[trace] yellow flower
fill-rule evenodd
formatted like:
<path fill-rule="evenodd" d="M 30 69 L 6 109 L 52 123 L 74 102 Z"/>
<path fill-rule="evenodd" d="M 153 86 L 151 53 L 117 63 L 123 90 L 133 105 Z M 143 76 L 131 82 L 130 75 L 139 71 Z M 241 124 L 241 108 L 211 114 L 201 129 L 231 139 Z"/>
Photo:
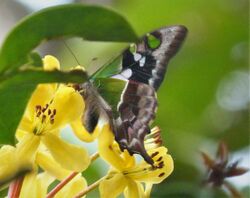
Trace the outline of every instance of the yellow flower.
<path fill-rule="evenodd" d="M 54 158 L 63 168 L 75 171 L 80 172 L 87 168 L 90 162 L 90 160 L 86 150 L 81 147 L 67 143 L 59 137 L 59 129 L 79 118 L 84 110 L 84 103 L 81 95 L 72 88 L 64 85 L 50 84 L 40 84 L 36 89 L 32 95 L 22 119 L 19 125 L 16 135 L 17 139 L 25 145 L 32 138 L 36 140 L 36 144 L 29 148 L 31 152 L 37 152 L 37 148 L 42 145 L 46 147 Z M 44 69 L 47 70 L 59 69 L 59 63 L 57 59 L 51 56 L 46 56 L 44 59 Z"/>
<path fill-rule="evenodd" d="M 113 167 L 109 172 L 107 176 L 100 184 L 99 188 L 101 197 L 109 198 L 116 197 L 123 192 L 125 192 L 125 197 L 134 198 L 149 197 L 152 185 L 162 182 L 165 178 L 169 176 L 173 170 L 173 160 L 171 156 L 167 152 L 167 148 L 161 146 L 161 140 L 159 134 L 160 132 L 158 128 L 153 128 L 150 134 L 146 137 L 145 144 L 148 153 L 152 158 L 154 162 L 154 166 L 150 165 L 143 160 L 137 164 L 134 157 L 129 155 L 128 151 L 121 152 L 118 146 L 114 141 L 112 133 L 108 125 L 106 125 L 103 129 L 100 136 L 102 137 L 99 150 L 101 156 L 109 162 Z M 145 183 L 146 189 L 143 188 L 142 183 Z M 112 152 L 112 157 L 106 157 L 109 156 Z M 104 149 L 104 145 L 109 147 Z M 104 144 L 102 140 L 105 140 Z M 107 139 L 102 139 L 105 137 Z"/>

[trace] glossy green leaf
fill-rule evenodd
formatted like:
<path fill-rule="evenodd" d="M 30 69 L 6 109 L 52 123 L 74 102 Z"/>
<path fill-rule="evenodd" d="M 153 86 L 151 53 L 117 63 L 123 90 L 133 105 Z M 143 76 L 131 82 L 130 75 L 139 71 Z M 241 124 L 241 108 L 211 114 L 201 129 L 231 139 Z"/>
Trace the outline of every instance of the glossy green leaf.
<path fill-rule="evenodd" d="M 14 69 L 27 62 L 27 57 L 30 52 L 44 40 L 48 40 L 64 36 L 78 36 L 87 40 L 104 41 L 133 42 L 137 40 L 137 37 L 133 30 L 126 20 L 116 12 L 101 7 L 93 6 L 86 6 L 78 4 L 74 4 L 70 5 L 65 5 L 48 8 L 31 15 L 23 20 L 10 32 L 5 41 L 0 52 L 0 73 L 9 69 Z"/>

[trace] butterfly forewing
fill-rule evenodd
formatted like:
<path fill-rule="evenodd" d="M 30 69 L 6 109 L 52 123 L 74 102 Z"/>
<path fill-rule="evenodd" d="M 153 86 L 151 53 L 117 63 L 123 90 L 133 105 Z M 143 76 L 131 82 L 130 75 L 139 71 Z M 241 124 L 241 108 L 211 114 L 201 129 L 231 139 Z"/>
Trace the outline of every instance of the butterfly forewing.
<path fill-rule="evenodd" d="M 164 78 L 166 71 L 167 65 L 171 57 L 175 55 L 182 43 L 187 31 L 185 27 L 181 26 L 173 26 L 171 27 L 163 28 L 150 33 L 143 37 L 141 42 L 135 45 L 134 50 L 132 46 L 123 52 L 123 56 L 122 67 L 122 71 L 119 73 L 124 76 L 123 73 L 131 74 L 130 76 L 126 76 L 129 80 L 133 80 L 139 82 L 151 85 L 153 87 L 157 90 L 161 84 Z"/>
<path fill-rule="evenodd" d="M 169 60 L 174 56 L 180 47 L 187 33 L 187 29 L 182 26 L 172 26 L 159 29 L 144 36 L 139 43 L 133 44 L 122 53 L 119 57 L 115 58 L 113 62 L 98 71 L 92 76 L 92 80 L 97 88 L 98 92 L 111 107 L 112 115 L 110 120 L 115 137 L 122 150 L 127 149 L 132 154 L 137 153 L 141 155 L 148 163 L 153 164 L 151 157 L 147 153 L 144 146 L 144 138 L 146 134 L 150 132 L 149 127 L 150 122 L 154 119 L 157 106 L 156 90 L 159 88 L 164 78 Z"/>

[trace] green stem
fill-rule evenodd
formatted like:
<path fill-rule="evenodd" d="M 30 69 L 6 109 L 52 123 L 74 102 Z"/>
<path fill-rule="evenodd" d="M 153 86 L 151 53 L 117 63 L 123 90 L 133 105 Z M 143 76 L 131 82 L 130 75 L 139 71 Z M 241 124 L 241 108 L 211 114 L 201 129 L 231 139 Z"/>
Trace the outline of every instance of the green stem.
<path fill-rule="evenodd" d="M 99 186 L 100 182 L 105 179 L 106 176 L 105 176 L 101 178 L 92 184 L 87 187 L 82 191 L 75 196 L 74 198 L 80 198 L 84 196 L 88 193 L 95 189 L 95 188 Z"/>

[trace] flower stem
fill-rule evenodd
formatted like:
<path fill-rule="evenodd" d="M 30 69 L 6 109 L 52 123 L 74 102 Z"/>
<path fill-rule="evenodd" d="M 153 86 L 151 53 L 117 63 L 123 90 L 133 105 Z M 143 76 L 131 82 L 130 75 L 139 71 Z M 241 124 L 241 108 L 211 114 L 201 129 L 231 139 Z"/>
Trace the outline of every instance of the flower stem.
<path fill-rule="evenodd" d="M 92 184 L 87 187 L 73 198 L 81 198 L 82 197 L 93 190 L 97 187 L 99 186 L 100 182 L 104 179 L 105 179 L 106 176 L 105 176 L 101 178 Z"/>
<path fill-rule="evenodd" d="M 53 198 L 61 189 L 75 177 L 78 173 L 79 172 L 72 172 L 68 177 L 63 180 L 54 188 L 47 194 L 46 198 Z M 97 152 L 95 153 L 90 157 L 91 159 L 91 163 L 96 160 L 99 156 L 99 153 Z"/>
<path fill-rule="evenodd" d="M 8 192 L 8 198 L 18 198 L 20 194 L 22 185 L 24 178 L 24 176 L 22 176 L 18 178 L 10 184 Z"/>
<path fill-rule="evenodd" d="M 72 173 L 68 176 L 68 177 L 63 180 L 52 190 L 47 194 L 46 198 L 53 198 L 56 194 L 58 192 L 68 183 L 78 174 L 78 172 L 74 172 Z"/>

